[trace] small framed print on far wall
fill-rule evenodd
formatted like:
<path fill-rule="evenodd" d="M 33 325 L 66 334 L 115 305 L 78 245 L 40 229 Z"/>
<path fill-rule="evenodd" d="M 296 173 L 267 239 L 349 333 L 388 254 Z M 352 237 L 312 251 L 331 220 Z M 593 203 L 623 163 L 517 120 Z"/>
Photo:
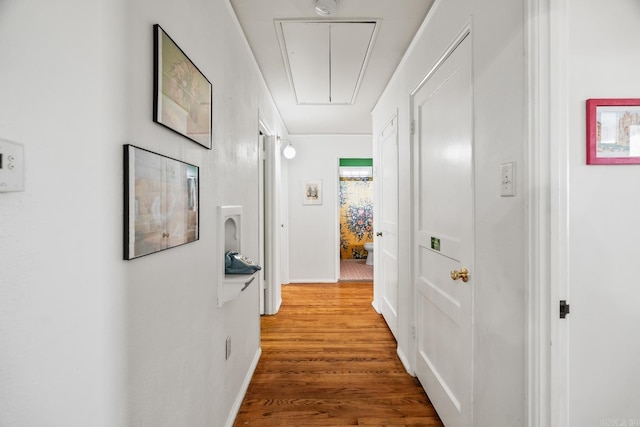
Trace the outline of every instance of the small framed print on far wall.
<path fill-rule="evenodd" d="M 303 205 L 321 205 L 322 203 L 323 190 L 322 189 L 322 180 L 307 180 L 304 182 L 303 195 Z"/>
<path fill-rule="evenodd" d="M 604 164 L 640 164 L 640 99 L 634 98 L 627 98 L 623 99 L 587 99 L 586 104 L 587 146 L 587 164 L 593 165 Z"/>

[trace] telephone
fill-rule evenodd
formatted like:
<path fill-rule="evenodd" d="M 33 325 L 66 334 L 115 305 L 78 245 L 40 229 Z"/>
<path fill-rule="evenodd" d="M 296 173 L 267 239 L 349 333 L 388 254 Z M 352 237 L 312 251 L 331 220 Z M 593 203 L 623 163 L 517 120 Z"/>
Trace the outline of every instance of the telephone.
<path fill-rule="evenodd" d="M 235 251 L 228 251 L 225 255 L 225 274 L 252 274 L 256 271 L 261 270 L 261 266 L 257 265 L 250 259 L 242 255 Z"/>

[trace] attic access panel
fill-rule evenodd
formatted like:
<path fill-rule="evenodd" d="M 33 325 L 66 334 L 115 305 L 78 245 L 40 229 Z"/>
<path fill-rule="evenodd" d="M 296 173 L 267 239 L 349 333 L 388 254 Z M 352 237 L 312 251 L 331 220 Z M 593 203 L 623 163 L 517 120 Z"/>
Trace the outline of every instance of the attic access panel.
<path fill-rule="evenodd" d="M 283 59 L 291 87 L 298 105 L 330 105 L 354 103 L 371 53 L 378 25 L 378 21 L 307 21 L 288 20 L 284 21 L 275 21 Z"/>

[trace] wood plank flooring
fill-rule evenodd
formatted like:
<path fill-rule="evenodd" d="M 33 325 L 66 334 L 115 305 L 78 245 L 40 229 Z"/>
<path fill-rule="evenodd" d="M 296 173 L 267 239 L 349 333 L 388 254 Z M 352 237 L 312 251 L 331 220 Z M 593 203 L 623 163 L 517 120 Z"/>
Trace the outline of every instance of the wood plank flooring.
<path fill-rule="evenodd" d="M 318 284 L 286 285 L 282 287 L 283 305 L 277 316 L 262 316 L 262 356 L 233 426 L 351 426 L 356 425 L 379 426 L 443 426 L 435 411 L 417 380 L 407 374 L 396 353 L 396 343 L 384 320 L 372 308 L 372 282 L 341 282 L 337 284 Z"/>

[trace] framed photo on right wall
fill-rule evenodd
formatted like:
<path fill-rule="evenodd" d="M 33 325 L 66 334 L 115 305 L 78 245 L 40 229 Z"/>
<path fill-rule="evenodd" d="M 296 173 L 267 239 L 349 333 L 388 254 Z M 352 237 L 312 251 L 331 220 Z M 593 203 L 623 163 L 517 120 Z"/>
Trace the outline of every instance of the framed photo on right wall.
<path fill-rule="evenodd" d="M 625 98 L 623 99 L 587 99 L 586 104 L 587 147 L 587 164 L 640 164 L 640 98 Z"/>

